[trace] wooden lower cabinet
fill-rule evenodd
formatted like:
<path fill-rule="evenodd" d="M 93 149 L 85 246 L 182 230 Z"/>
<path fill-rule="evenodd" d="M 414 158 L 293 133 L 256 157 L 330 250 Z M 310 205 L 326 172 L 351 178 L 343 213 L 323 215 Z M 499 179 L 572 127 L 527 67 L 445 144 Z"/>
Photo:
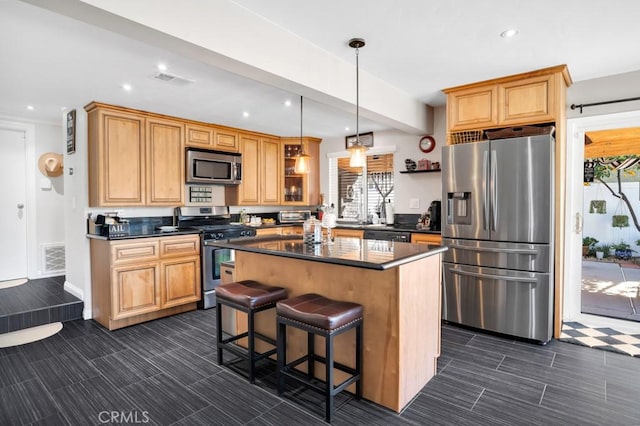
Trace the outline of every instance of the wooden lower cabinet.
<path fill-rule="evenodd" d="M 131 265 L 112 268 L 111 279 L 111 315 L 114 320 L 125 318 L 148 313 L 159 310 L 161 306 L 160 287 L 160 270 L 156 261 L 151 263 L 136 263 Z"/>
<path fill-rule="evenodd" d="M 177 306 L 200 300 L 201 293 L 200 278 L 200 257 L 193 257 L 186 259 L 179 258 L 174 260 L 161 262 L 161 299 L 163 308 Z"/>
<path fill-rule="evenodd" d="M 411 243 L 420 243 L 436 245 L 441 245 L 442 241 L 442 238 L 440 234 L 431 234 L 415 233 L 411 233 Z"/>
<path fill-rule="evenodd" d="M 256 236 L 275 235 L 281 235 L 282 233 L 283 228 L 281 227 L 271 227 L 269 228 L 262 228 L 256 229 Z"/>
<path fill-rule="evenodd" d="M 302 236 L 303 234 L 303 227 L 301 226 L 290 226 L 286 227 L 282 227 L 282 235 L 298 235 Z"/>
<path fill-rule="evenodd" d="M 110 330 L 194 309 L 201 296 L 200 239 L 196 234 L 167 237 L 158 237 L 112 241 L 91 238 L 92 318 Z"/>
<path fill-rule="evenodd" d="M 358 238 L 362 239 L 363 237 L 364 231 L 362 230 L 354 229 L 334 228 L 332 232 L 333 237 L 345 237 Z"/>

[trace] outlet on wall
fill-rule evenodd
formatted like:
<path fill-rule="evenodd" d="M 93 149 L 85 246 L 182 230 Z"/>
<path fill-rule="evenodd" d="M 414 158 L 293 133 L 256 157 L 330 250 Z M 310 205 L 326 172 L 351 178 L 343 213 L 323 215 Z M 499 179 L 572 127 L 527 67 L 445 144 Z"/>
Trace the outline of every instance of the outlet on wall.
<path fill-rule="evenodd" d="M 419 209 L 419 199 L 417 198 L 411 198 L 409 204 L 409 208 L 414 209 Z"/>

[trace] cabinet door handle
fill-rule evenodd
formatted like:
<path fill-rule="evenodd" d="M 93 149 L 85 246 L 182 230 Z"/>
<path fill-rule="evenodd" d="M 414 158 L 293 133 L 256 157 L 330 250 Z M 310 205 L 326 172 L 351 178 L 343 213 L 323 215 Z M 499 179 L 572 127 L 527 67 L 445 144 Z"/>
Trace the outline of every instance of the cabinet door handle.
<path fill-rule="evenodd" d="M 231 270 L 227 269 L 225 270 L 225 274 L 232 275 L 233 273 Z"/>

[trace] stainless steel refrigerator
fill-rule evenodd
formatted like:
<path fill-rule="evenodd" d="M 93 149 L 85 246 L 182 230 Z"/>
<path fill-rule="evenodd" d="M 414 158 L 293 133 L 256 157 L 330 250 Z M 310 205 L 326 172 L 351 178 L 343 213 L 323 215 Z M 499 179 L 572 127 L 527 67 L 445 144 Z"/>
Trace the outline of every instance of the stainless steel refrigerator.
<path fill-rule="evenodd" d="M 443 258 L 443 320 L 546 343 L 552 336 L 553 312 L 553 213 L 554 139 L 550 134 L 447 146 L 442 149 L 443 189 L 442 243 L 449 247 Z"/>

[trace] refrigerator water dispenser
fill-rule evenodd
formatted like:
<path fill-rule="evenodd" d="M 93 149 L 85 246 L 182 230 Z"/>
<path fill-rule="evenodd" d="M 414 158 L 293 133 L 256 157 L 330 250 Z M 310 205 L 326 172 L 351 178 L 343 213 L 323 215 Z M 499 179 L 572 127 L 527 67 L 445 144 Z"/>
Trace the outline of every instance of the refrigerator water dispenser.
<path fill-rule="evenodd" d="M 465 225 L 471 224 L 471 192 L 447 192 L 447 224 L 460 224 Z"/>

